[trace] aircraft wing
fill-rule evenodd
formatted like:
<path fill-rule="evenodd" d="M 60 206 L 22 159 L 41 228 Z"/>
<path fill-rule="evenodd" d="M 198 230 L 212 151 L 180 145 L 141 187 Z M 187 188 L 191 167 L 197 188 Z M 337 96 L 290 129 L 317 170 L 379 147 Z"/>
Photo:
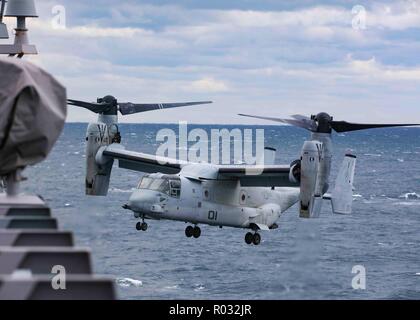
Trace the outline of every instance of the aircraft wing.
<path fill-rule="evenodd" d="M 132 151 L 126 150 L 122 145 L 116 144 L 111 144 L 103 149 L 101 157 L 104 157 L 100 162 L 105 162 L 110 158 L 115 159 L 119 161 L 119 167 L 131 170 L 149 173 L 153 173 L 158 172 L 168 174 L 177 174 L 183 169 L 184 175 L 190 178 L 224 180 L 239 180 L 242 186 L 249 187 L 298 187 L 299 183 L 294 183 L 289 180 L 290 165 L 264 165 L 260 166 L 246 165 L 220 165 L 202 164 L 189 162 Z"/>
<path fill-rule="evenodd" d="M 264 165 L 260 166 L 238 165 L 232 165 L 230 166 L 220 166 L 218 171 L 219 179 L 238 179 L 242 186 L 251 187 L 298 187 L 299 183 L 294 183 L 289 180 L 290 165 Z"/>
<path fill-rule="evenodd" d="M 119 161 L 119 167 L 131 170 L 143 172 L 148 173 L 153 173 L 158 172 L 168 174 L 174 174 L 179 173 L 183 165 L 189 164 L 186 162 L 164 157 L 160 157 L 153 155 L 126 150 L 125 150 L 123 146 L 116 144 L 111 144 L 103 150 L 102 155 L 106 158 L 111 158 L 115 159 Z"/>

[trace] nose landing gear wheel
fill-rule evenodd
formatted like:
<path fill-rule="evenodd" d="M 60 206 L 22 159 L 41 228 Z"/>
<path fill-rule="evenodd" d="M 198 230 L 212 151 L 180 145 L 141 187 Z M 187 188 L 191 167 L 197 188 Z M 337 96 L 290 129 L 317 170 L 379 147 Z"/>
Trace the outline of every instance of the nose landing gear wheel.
<path fill-rule="evenodd" d="M 201 229 L 197 226 L 196 225 L 193 229 L 193 234 L 194 238 L 199 238 L 201 234 Z"/>
<path fill-rule="evenodd" d="M 252 245 L 253 239 L 253 234 L 250 232 L 248 232 L 247 234 L 246 232 L 245 239 L 246 244 L 250 245 L 251 243 Z"/>
<path fill-rule="evenodd" d="M 185 230 L 185 235 L 189 238 L 193 236 L 193 234 L 194 228 L 191 226 L 187 226 Z"/>

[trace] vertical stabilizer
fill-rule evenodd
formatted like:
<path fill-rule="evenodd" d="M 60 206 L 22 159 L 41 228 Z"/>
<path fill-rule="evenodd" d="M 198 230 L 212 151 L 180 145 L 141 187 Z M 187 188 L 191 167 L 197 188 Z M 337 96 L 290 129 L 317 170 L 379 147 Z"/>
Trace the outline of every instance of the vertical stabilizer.
<path fill-rule="evenodd" d="M 352 210 L 353 194 L 353 183 L 355 171 L 356 160 L 356 156 L 348 152 L 345 157 L 342 164 L 337 177 L 334 188 L 331 194 L 331 200 L 333 212 L 336 214 L 351 214 Z"/>

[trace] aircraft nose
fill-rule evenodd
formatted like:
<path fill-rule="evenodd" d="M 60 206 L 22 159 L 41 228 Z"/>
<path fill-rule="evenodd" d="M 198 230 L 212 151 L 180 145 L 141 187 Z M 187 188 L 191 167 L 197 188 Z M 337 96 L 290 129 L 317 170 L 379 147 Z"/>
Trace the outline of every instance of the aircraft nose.
<path fill-rule="evenodd" d="M 140 190 L 135 190 L 131 195 L 128 202 L 128 206 L 133 210 L 146 212 L 151 211 L 151 207 L 155 204 L 160 202 L 160 197 L 161 199 L 160 193 L 154 191 L 142 189 Z"/>

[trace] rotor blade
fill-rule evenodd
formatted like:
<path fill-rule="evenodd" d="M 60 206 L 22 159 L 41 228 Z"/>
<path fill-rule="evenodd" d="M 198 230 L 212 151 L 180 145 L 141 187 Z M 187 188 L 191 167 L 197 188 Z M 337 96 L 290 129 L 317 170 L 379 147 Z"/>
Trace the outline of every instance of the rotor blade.
<path fill-rule="evenodd" d="M 291 117 L 298 120 L 304 120 L 313 121 L 308 117 L 303 115 L 297 114 L 296 115 L 292 115 Z"/>
<path fill-rule="evenodd" d="M 312 132 L 316 132 L 317 131 L 317 127 L 316 123 L 312 120 L 303 119 L 299 120 L 288 119 L 284 119 L 284 121 L 282 122 L 298 127 L 308 130 Z"/>
<path fill-rule="evenodd" d="M 369 129 L 378 128 L 394 127 L 415 126 L 420 126 L 420 124 L 365 124 L 351 123 L 344 121 L 331 121 L 331 127 L 337 132 L 345 132 L 352 131 Z"/>
<path fill-rule="evenodd" d="M 317 125 L 315 121 L 310 118 L 306 116 L 300 115 L 292 115 L 291 117 L 299 121 L 303 124 L 305 124 L 305 126 L 304 128 L 314 132 L 317 131 Z M 302 125 L 301 127 L 303 127 Z"/>
<path fill-rule="evenodd" d="M 270 117 L 260 116 L 244 114 L 237 114 L 240 116 L 254 118 L 266 120 L 268 120 L 272 121 L 285 123 L 285 119 Z"/>
<path fill-rule="evenodd" d="M 173 103 L 151 104 L 134 104 L 129 102 L 127 103 L 118 103 L 121 114 L 125 115 L 155 110 L 181 107 L 197 105 L 206 104 L 212 103 L 212 101 L 200 101 L 198 102 Z"/>
<path fill-rule="evenodd" d="M 80 107 L 85 108 L 93 112 L 98 113 L 102 112 L 106 106 L 107 105 L 102 104 L 85 102 L 83 101 L 68 99 L 67 101 L 68 105 L 71 105 Z"/>
<path fill-rule="evenodd" d="M 246 117 L 254 118 L 273 121 L 288 124 L 302 128 L 312 131 L 316 131 L 316 126 L 315 122 L 309 119 L 286 119 L 270 117 L 257 116 L 244 114 L 238 114 L 238 115 Z"/>

